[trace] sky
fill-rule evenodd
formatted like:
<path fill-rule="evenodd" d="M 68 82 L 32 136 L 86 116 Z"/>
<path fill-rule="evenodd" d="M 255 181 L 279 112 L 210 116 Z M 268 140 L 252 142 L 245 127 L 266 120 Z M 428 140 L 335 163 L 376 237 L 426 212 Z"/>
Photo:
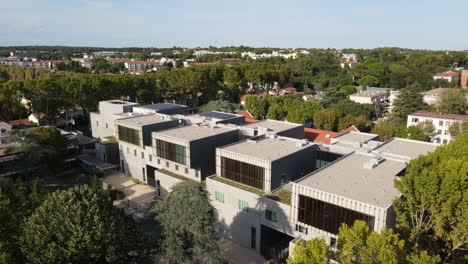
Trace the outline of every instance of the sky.
<path fill-rule="evenodd" d="M 57 45 L 80 46 L 121 47 L 177 47 L 240 46 L 291 48 L 361 48 L 394 47 L 440 50 L 468 50 L 468 0 L 435 1 L 431 0 L 280 0 L 148 0 L 0 0 L 0 46 L 23 45 Z"/>

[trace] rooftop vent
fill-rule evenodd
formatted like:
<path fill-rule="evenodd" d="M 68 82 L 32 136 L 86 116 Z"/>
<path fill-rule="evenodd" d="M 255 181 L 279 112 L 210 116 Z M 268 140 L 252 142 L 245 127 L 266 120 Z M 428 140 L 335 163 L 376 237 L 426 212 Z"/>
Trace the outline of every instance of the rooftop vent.
<path fill-rule="evenodd" d="M 352 146 L 353 144 L 353 147 L 359 148 L 363 145 L 362 144 L 361 142 L 353 142 Z"/>
<path fill-rule="evenodd" d="M 376 147 L 380 146 L 381 142 L 373 140 L 372 140 L 368 142 L 367 141 L 367 145 L 372 148 L 376 148 Z"/>
<path fill-rule="evenodd" d="M 370 160 L 363 164 L 363 168 L 370 170 L 371 170 L 379 165 L 384 159 L 383 157 L 379 155 L 374 155 Z"/>

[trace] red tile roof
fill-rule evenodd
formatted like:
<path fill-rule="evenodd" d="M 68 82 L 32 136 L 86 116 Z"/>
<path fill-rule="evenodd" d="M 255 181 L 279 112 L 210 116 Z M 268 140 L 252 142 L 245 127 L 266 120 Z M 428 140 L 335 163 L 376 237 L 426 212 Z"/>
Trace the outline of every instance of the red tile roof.
<path fill-rule="evenodd" d="M 243 115 L 244 117 L 245 123 L 254 123 L 260 121 L 255 119 L 254 119 L 252 115 L 248 112 L 246 111 L 244 112 L 240 112 L 236 114 Z"/>
<path fill-rule="evenodd" d="M 438 112 L 418 111 L 411 114 L 409 115 L 416 116 L 424 117 L 435 118 L 443 119 L 456 120 L 468 120 L 468 115 L 450 114 L 442 113 Z"/>
<path fill-rule="evenodd" d="M 355 61 L 347 61 L 342 63 L 346 64 L 358 64 L 361 62 Z"/>
<path fill-rule="evenodd" d="M 445 71 L 447 72 L 443 72 L 435 75 L 435 76 L 440 77 L 450 77 L 459 75 L 459 73 L 451 71 Z"/>
<path fill-rule="evenodd" d="M 27 125 L 31 125 L 31 122 L 27 119 L 21 119 L 17 120 L 12 120 L 8 122 L 13 126 Z"/>
<path fill-rule="evenodd" d="M 284 91 L 296 91 L 296 88 L 292 87 L 287 88 L 281 89 Z"/>
<path fill-rule="evenodd" d="M 356 127 L 352 126 L 339 132 L 336 132 L 323 130 L 311 128 L 304 128 L 304 138 L 315 142 L 321 142 L 325 143 L 330 144 L 331 140 L 331 138 L 338 136 L 347 132 L 352 131 L 359 132 L 359 131 Z"/>
<path fill-rule="evenodd" d="M 190 65 L 197 65 L 195 66 L 204 65 L 216 65 L 216 63 L 212 62 L 199 62 L 197 63 L 193 63 Z"/>

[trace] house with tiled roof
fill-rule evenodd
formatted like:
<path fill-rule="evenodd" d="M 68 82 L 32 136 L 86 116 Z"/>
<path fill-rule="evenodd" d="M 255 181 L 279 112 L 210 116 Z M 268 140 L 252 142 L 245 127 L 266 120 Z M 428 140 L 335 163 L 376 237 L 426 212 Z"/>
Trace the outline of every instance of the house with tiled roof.
<path fill-rule="evenodd" d="M 447 81 L 450 82 L 457 82 L 459 79 L 459 73 L 457 72 L 451 71 L 447 71 L 445 72 L 444 72 L 433 75 L 433 79 L 436 80 L 442 79 Z"/>
<path fill-rule="evenodd" d="M 236 114 L 243 115 L 245 117 L 244 122 L 247 123 L 254 123 L 260 121 L 255 119 L 254 118 L 248 111 L 243 111 L 245 112 L 240 112 Z"/>
<path fill-rule="evenodd" d="M 340 65 L 342 68 L 348 67 L 351 68 L 361 63 L 357 61 L 344 61 L 346 62 L 341 62 Z"/>
<path fill-rule="evenodd" d="M 456 123 L 468 122 L 468 115 L 450 114 L 435 112 L 422 111 L 418 111 L 408 115 L 407 123 L 407 127 L 412 126 L 416 126 L 419 124 L 429 121 L 433 124 L 435 131 L 436 135 L 432 136 L 431 139 L 432 142 L 440 144 L 447 144 L 453 139 L 450 133 L 450 126 Z"/>

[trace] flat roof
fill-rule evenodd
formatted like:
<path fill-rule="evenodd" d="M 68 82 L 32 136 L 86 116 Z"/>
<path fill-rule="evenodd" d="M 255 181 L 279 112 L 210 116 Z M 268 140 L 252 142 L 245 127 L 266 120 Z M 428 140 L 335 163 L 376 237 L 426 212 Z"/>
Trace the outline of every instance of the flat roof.
<path fill-rule="evenodd" d="M 139 106 L 139 107 L 144 108 L 152 109 L 157 110 L 162 110 L 176 108 L 183 108 L 188 106 L 183 105 L 167 103 L 159 103 L 157 104 L 152 104 Z"/>
<path fill-rule="evenodd" d="M 355 142 L 364 143 L 370 140 L 377 138 L 379 136 L 376 134 L 365 133 L 361 132 L 349 131 L 349 132 L 333 137 L 334 140 L 350 142 Z"/>
<path fill-rule="evenodd" d="M 228 119 L 239 117 L 239 115 L 228 113 L 221 112 L 215 111 L 210 111 L 212 112 L 209 112 L 199 113 L 194 116 L 208 117 L 209 118 L 219 119 L 223 120 Z"/>
<path fill-rule="evenodd" d="M 115 120 L 121 123 L 125 123 L 129 124 L 142 126 L 149 125 L 156 123 L 160 123 L 169 121 L 172 120 L 161 115 L 155 114 L 148 114 L 144 115 L 132 114 L 133 116 Z"/>
<path fill-rule="evenodd" d="M 220 134 L 236 130 L 223 127 L 215 126 L 200 126 L 194 125 L 192 126 L 187 126 L 175 128 L 154 132 L 154 134 L 166 136 L 186 141 L 191 141 Z"/>
<path fill-rule="evenodd" d="M 307 186 L 319 190 L 341 196 L 350 199 L 381 207 L 386 208 L 392 204 L 393 199 L 399 196 L 400 194 L 393 184 L 396 175 L 406 167 L 404 162 L 386 159 L 373 169 L 367 169 L 362 166 L 371 159 L 372 155 L 353 153 L 329 165 L 306 176 L 296 184 Z"/>
<path fill-rule="evenodd" d="M 393 138 L 380 146 L 373 150 L 373 152 L 377 152 L 381 154 L 388 153 L 391 155 L 406 157 L 408 159 L 415 159 L 420 155 L 424 155 L 435 150 L 439 145 L 432 143 L 414 140 L 408 139 L 397 138 Z"/>
<path fill-rule="evenodd" d="M 307 142 L 302 140 L 282 137 L 273 138 L 267 137 L 263 138 L 255 139 L 251 139 L 244 141 L 232 144 L 221 148 L 223 150 L 245 155 L 263 160 L 269 161 L 273 161 L 289 155 L 296 152 L 300 151 L 316 144 L 309 142 L 298 146 L 297 144 Z"/>
<path fill-rule="evenodd" d="M 245 127 L 254 128 L 259 127 L 266 128 L 270 130 L 278 132 L 298 127 L 303 126 L 302 124 L 292 123 L 284 121 L 280 121 L 267 119 L 268 120 L 264 120 L 257 122 L 244 125 Z"/>
<path fill-rule="evenodd" d="M 417 116 L 429 118 L 445 119 L 450 120 L 468 120 L 468 115 L 455 114 L 451 114 L 436 112 L 421 111 L 417 111 L 408 115 L 409 116 Z"/>
<path fill-rule="evenodd" d="M 100 102 L 106 103 L 118 105 L 138 105 L 138 103 L 125 101 L 121 100 L 105 100 L 107 101 L 102 101 Z"/>

